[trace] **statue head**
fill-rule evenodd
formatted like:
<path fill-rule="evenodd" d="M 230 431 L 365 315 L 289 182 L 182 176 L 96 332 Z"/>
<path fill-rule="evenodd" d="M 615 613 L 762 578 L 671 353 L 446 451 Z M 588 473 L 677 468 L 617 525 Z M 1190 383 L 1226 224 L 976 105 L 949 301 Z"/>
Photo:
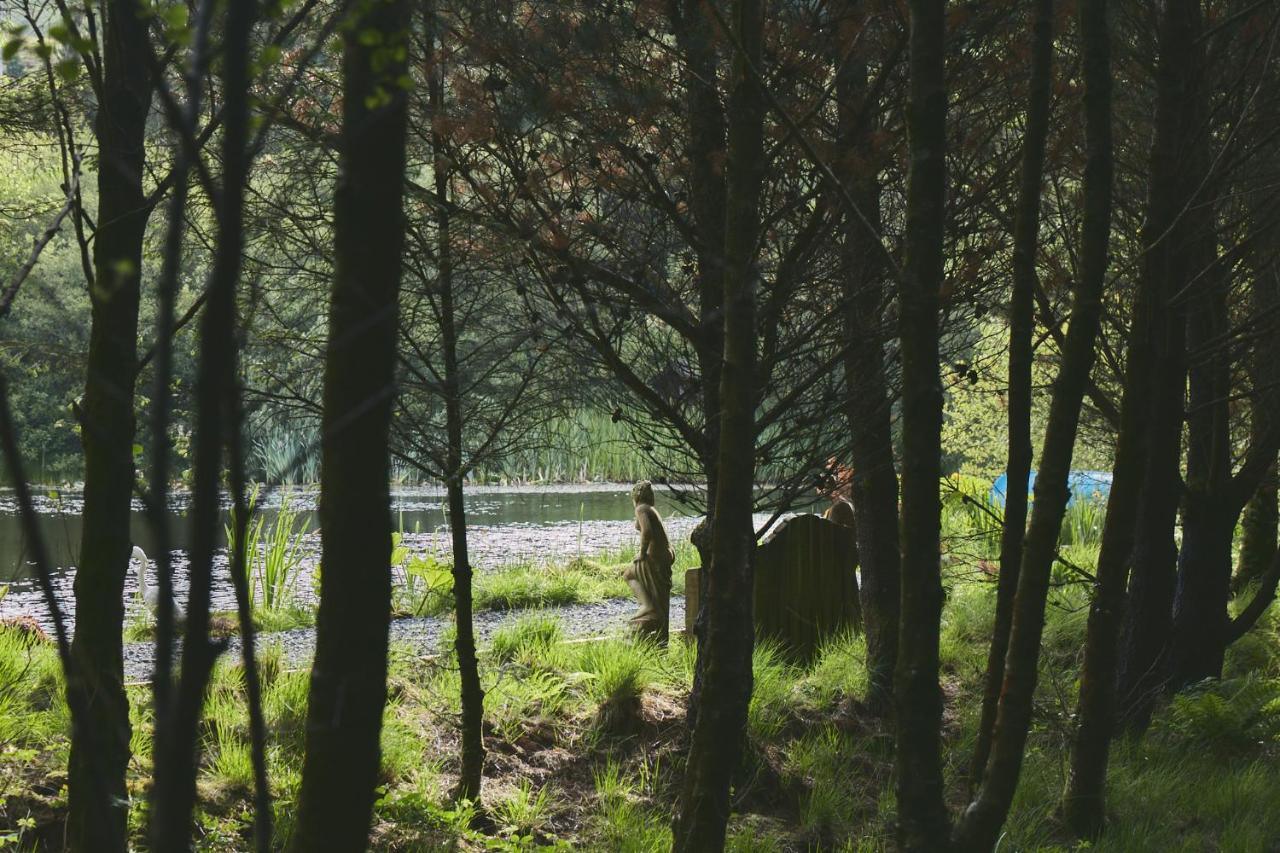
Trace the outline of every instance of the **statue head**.
<path fill-rule="evenodd" d="M 634 486 L 631 493 L 634 504 L 644 503 L 652 506 L 655 502 L 655 498 L 652 486 L 650 482 L 646 480 L 638 481 Z"/>

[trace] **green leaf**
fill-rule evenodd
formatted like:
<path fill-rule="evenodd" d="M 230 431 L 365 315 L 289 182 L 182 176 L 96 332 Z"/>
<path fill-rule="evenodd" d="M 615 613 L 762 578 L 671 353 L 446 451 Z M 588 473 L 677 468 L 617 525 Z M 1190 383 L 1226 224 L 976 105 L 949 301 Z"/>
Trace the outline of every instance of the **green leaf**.
<path fill-rule="evenodd" d="M 60 79 L 67 83 L 72 83 L 79 77 L 81 66 L 79 59 L 75 57 L 71 57 L 58 61 L 54 66 L 55 72 Z"/>
<path fill-rule="evenodd" d="M 175 4 L 168 7 L 164 10 L 163 17 L 166 24 L 169 28 L 176 29 L 186 28 L 189 19 L 187 6 L 183 4 Z"/>
<path fill-rule="evenodd" d="M 17 37 L 8 41 L 4 44 L 2 52 L 3 58 L 6 61 L 14 57 L 21 49 L 24 43 L 22 38 Z"/>

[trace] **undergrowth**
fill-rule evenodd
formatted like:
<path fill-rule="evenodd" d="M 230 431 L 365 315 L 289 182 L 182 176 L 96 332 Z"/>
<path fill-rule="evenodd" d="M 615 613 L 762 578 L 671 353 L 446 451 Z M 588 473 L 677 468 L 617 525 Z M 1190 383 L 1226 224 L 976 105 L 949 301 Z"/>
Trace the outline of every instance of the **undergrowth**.
<path fill-rule="evenodd" d="M 567 850 L 656 851 L 669 849 L 672 812 L 680 796 L 686 746 L 684 710 L 694 670 L 694 652 L 681 640 L 664 647 L 619 634 L 591 641 L 569 637 L 551 612 L 533 610 L 495 632 L 481 653 L 487 759 L 483 801 L 457 804 L 448 799 L 457 772 L 458 676 L 446 634 L 433 655 L 397 647 L 392 653 L 372 847 L 377 850 Z M 892 732 L 860 702 L 866 687 L 863 639 L 848 635 L 831 638 L 808 666 L 791 663 L 767 643 L 756 648 L 744 760 L 735 780 L 729 851 L 891 850 L 894 815 Z M 1110 826 L 1091 851 L 1264 851 L 1280 837 L 1280 773 L 1280 627 L 1271 613 L 1251 635 L 1231 649 L 1225 678 L 1187 690 L 1160 707 L 1145 739 L 1115 743 L 1110 776 Z M 27 844 L 57 833 L 65 813 L 64 775 L 68 726 L 57 659 L 48 643 L 0 626 L 0 783 L 3 795 L 3 839 Z M 1081 583 L 1061 583 L 1051 592 L 1035 718 L 1018 793 L 1000 850 L 1061 851 L 1075 849 L 1060 825 L 1057 810 L 1065 779 L 1089 589 Z M 252 777 L 243 677 L 236 661 L 227 658 L 217 667 L 208 694 L 201 736 L 200 811 L 201 850 L 241 851 L 249 830 Z M 953 811 L 966 805 L 962 772 L 970 757 L 995 587 L 982 573 L 950 567 L 942 630 L 944 757 Z M 263 700 L 277 844 L 287 843 L 298 802 L 309 673 L 289 666 L 279 646 L 262 651 Z M 142 839 L 150 759 L 149 688 L 131 686 L 133 741 L 131 830 Z"/>

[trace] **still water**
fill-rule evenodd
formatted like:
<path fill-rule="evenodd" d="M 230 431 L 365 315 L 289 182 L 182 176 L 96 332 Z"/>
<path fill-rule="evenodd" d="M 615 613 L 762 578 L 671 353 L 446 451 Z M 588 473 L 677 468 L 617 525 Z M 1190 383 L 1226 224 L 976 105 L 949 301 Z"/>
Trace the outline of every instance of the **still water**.
<path fill-rule="evenodd" d="M 511 557 L 518 558 L 527 544 L 529 557 L 539 550 L 536 538 L 516 532 L 526 528 L 550 528 L 550 539 L 574 538 L 580 525 L 585 538 L 604 521 L 610 527 L 631 522 L 632 506 L 628 487 L 616 483 L 597 486 L 535 487 L 521 488 L 473 487 L 467 491 L 468 525 L 477 528 L 511 527 Z M 78 564 L 82 522 L 82 496 L 77 493 L 44 493 L 37 498 L 41 529 L 54 566 L 64 571 Z M 413 488 L 393 492 L 393 522 L 408 534 L 428 537 L 447 547 L 446 497 L 441 489 Z M 0 582 L 23 584 L 31 578 L 25 539 L 12 490 L 0 490 Z M 263 493 L 259 509 L 270 526 L 282 501 L 309 521 L 310 540 L 318 530 L 317 491 L 292 489 Z M 173 549 L 185 551 L 190 535 L 190 521 L 186 512 L 189 495 L 174 496 L 175 511 L 170 514 L 170 536 Z M 154 553 L 154 532 L 136 500 L 131 517 L 131 534 L 133 541 L 149 553 Z M 673 519 L 687 513 L 660 498 L 660 508 Z"/>

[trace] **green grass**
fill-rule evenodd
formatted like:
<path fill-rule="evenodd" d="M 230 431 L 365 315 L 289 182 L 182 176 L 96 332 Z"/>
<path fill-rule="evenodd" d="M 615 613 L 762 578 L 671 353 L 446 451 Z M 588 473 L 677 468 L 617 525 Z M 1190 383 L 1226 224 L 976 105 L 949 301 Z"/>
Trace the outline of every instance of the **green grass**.
<path fill-rule="evenodd" d="M 476 572 L 472 578 L 473 608 L 498 611 L 532 609 L 600 602 L 607 599 L 630 598 L 632 594 L 621 575 L 634 555 L 631 549 L 615 549 L 551 564 L 531 561 L 513 563 L 490 571 Z M 398 555 L 394 607 L 400 615 L 429 616 L 449 612 L 453 607 L 451 566 L 440 556 L 432 553 L 413 555 L 404 552 Z M 678 542 L 674 546 L 676 561 L 673 568 L 672 594 L 683 594 L 685 570 L 697 564 L 696 551 L 691 544 Z"/>
<path fill-rule="evenodd" d="M 439 657 L 396 648 L 391 657 L 373 850 L 496 849 L 666 850 L 684 768 L 683 708 L 692 679 L 693 651 L 679 640 L 665 647 L 619 635 L 600 640 L 569 639 L 553 614 L 535 609 L 498 631 L 480 651 L 489 757 L 482 803 L 457 805 L 447 798 L 457 770 L 458 672 L 444 636 Z M 1230 651 L 1225 679 L 1184 693 L 1159 708 L 1143 742 L 1116 742 L 1110 771 L 1110 828 L 1090 851 L 1255 851 L 1280 838 L 1280 687 L 1280 617 L 1274 613 Z M 861 708 L 866 679 L 862 637 L 832 637 L 808 666 L 789 663 L 767 644 L 755 650 L 754 689 L 727 848 L 734 851 L 891 850 L 895 815 L 892 731 Z M 1065 837 L 1057 812 L 1065 781 L 1088 599 L 1087 584 L 1055 586 L 1046 616 L 1041 679 L 1021 783 L 1000 851 L 1076 851 Z M 32 791 L 35 780 L 56 779 L 66 759 L 68 724 L 53 647 L 0 626 L 0 775 L 8 815 L 30 814 L 37 822 L 65 807 L 65 798 Z M 200 777 L 202 850 L 239 851 L 249 825 L 252 780 L 244 681 L 236 661 L 227 658 L 216 668 L 206 702 Z M 968 763 L 994 602 L 994 583 L 965 566 L 947 569 L 941 644 L 946 713 L 943 755 L 953 812 L 966 802 L 959 771 Z M 278 646 L 262 651 L 263 698 L 278 843 L 287 842 L 299 791 L 309 673 L 289 670 Z M 130 687 L 135 753 L 130 784 L 136 795 L 145 790 L 150 764 L 149 689 Z M 145 799 L 135 795 L 129 825 L 140 834 L 145 821 Z M 471 824 L 482 810 L 493 821 L 488 835 Z"/>
<path fill-rule="evenodd" d="M 288 494 L 284 493 L 274 519 L 268 527 L 265 515 L 255 512 L 258 494 L 256 487 L 247 504 L 250 518 L 246 525 L 244 548 L 246 553 L 245 580 L 252 609 L 267 612 L 296 609 L 294 591 L 304 567 L 302 546 L 310 525 L 309 516 L 298 513 L 290 507 Z M 235 554 L 237 526 L 233 512 L 230 522 L 225 528 L 228 554 Z"/>

